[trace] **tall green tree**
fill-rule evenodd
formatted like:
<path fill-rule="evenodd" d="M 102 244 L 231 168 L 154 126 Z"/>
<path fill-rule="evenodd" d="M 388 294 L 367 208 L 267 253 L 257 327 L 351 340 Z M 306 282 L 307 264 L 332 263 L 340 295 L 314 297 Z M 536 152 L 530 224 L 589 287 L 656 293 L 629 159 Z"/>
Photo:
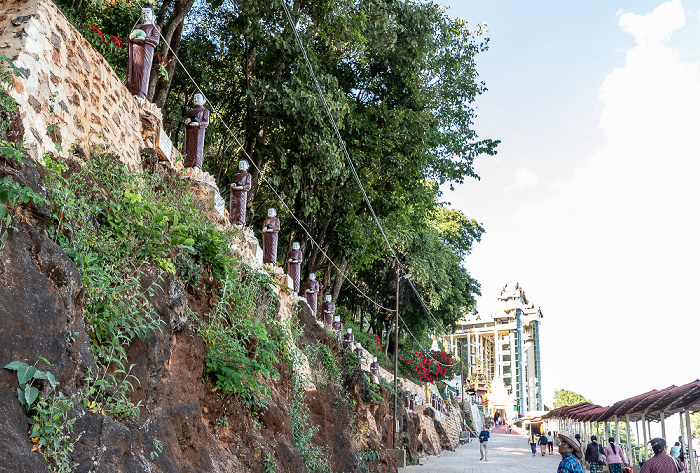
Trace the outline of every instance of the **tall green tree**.
<path fill-rule="evenodd" d="M 204 168 L 215 176 L 222 191 L 228 188 L 240 158 L 249 157 L 252 162 L 253 188 L 249 194 L 249 221 L 254 229 L 259 228 L 268 207 L 276 207 L 282 222 L 280 261 L 292 241 L 300 241 L 305 255 L 303 274 L 318 272 L 323 294 L 330 293 L 358 317 L 370 320 L 373 331 L 382 332 L 390 323 L 389 315 L 352 290 L 343 291 L 346 272 L 365 293 L 388 308 L 394 305 L 396 262 L 387 247 L 386 237 L 404 266 L 415 273 L 413 282 L 436 319 L 430 318 L 413 292 L 405 292 L 401 305 L 407 324 L 418 334 L 453 323 L 464 310 L 471 310 L 480 285 L 463 267 L 463 260 L 484 229 L 460 213 L 448 210 L 440 201 L 440 185 L 476 178 L 472 163 L 478 155 L 496 153 L 497 140 L 479 139 L 473 127 L 475 99 L 486 90 L 476 71 L 475 57 L 489 47 L 481 29 L 449 17 L 442 5 L 416 0 L 288 0 L 291 25 L 279 0 L 203 0 L 164 0 L 159 6 L 157 21 L 173 48 L 157 56 L 167 75 L 153 74 L 148 96 L 164 109 L 164 126 L 174 143 L 181 145 L 184 116 L 198 87 L 206 94 L 212 114 L 206 141 Z M 364 190 L 361 190 L 316 89 L 317 79 Z M 129 25 L 128 3 L 103 24 Z M 189 74 L 174 65 L 176 52 Z M 382 223 L 385 234 L 378 230 L 374 216 Z M 298 45 L 294 31 L 300 35 L 304 49 Z M 315 73 L 307 71 L 306 57 Z"/>
<path fill-rule="evenodd" d="M 691 426 L 692 428 L 691 433 L 693 437 L 694 440 L 700 440 L 700 412 L 697 412 L 691 415 Z"/>

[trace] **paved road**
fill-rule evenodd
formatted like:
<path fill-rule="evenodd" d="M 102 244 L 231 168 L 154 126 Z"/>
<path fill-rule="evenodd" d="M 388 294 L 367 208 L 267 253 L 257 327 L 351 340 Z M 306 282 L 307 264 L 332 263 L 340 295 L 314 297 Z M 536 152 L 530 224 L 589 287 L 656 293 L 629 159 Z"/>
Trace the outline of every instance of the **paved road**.
<path fill-rule="evenodd" d="M 480 461 L 479 446 L 478 439 L 459 447 L 453 452 L 447 451 L 438 457 L 431 457 L 421 460 L 420 466 L 410 466 L 403 470 L 407 473 L 503 473 L 529 472 L 556 473 L 557 467 L 561 458 L 555 446 L 553 455 L 541 456 L 538 449 L 537 456 L 533 457 L 526 436 L 518 435 L 492 434 L 488 450 L 488 462 Z"/>

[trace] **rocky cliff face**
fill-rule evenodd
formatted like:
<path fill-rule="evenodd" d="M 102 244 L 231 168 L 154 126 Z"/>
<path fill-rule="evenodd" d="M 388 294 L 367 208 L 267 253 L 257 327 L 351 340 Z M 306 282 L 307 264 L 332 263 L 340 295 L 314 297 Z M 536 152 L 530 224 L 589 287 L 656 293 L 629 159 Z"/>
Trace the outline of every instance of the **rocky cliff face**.
<path fill-rule="evenodd" d="M 201 341 L 183 322 L 181 309 L 188 299 L 196 307 L 195 294 L 185 294 L 176 279 L 167 279 L 150 303 L 168 327 L 128 346 L 128 360 L 136 366 L 133 374 L 141 380 L 141 385 L 133 394 L 133 401 L 144 401 L 140 419 L 120 420 L 78 407 L 70 415 L 76 419 L 72 439 L 75 443 L 72 458 L 79 465 L 75 471 L 144 472 L 233 472 L 264 471 L 263 465 L 269 451 L 278 472 L 303 472 L 307 469 L 294 445 L 289 408 L 290 372 L 283 363 L 278 364 L 279 379 L 272 384 L 271 402 L 262 412 L 251 414 L 232 396 L 220 396 L 214 393 L 211 380 L 203 379 L 205 350 Z M 3 363 L 13 360 L 35 360 L 39 354 L 51 361 L 61 390 L 69 396 L 77 396 L 90 369 L 96 370 L 82 316 L 83 287 L 75 264 L 41 230 L 46 211 L 28 206 L 17 213 L 17 229 L 10 232 L 0 267 L 0 306 L 4 310 L 0 342 Z M 331 385 L 324 389 L 309 391 L 306 396 L 312 426 L 319 427 L 313 438 L 315 444 L 325 449 L 334 471 L 359 471 L 360 462 L 353 450 L 353 411 L 340 386 Z M 17 380 L 13 371 L 0 370 L 0 408 L 4 414 L 0 421 L 0 452 L 6 460 L 0 470 L 17 473 L 49 471 L 42 455 L 33 451 L 27 433 L 30 427 L 17 397 Z M 307 306 L 303 303 L 299 317 L 305 328 L 305 347 L 320 341 L 340 355 L 337 344 L 315 323 Z M 31 162 L 27 162 L 17 170 L 16 178 L 41 190 L 41 180 Z M 153 459 L 153 438 L 163 443 L 162 451 Z M 377 471 L 389 471 L 394 464 L 385 458 Z M 366 410 L 382 410 L 385 419 L 388 402 Z"/>
<path fill-rule="evenodd" d="M 129 363 L 141 384 L 131 395 L 133 402 L 143 402 L 140 419 L 119 419 L 82 407 L 79 402 L 70 414 L 74 420 L 72 459 L 80 472 L 97 471 L 123 472 L 156 471 L 169 472 L 264 471 L 265 461 L 274 462 L 277 471 L 306 472 L 301 455 L 295 447 L 290 408 L 291 373 L 284 363 L 278 363 L 279 379 L 271 381 L 271 400 L 263 411 L 250 413 L 234 396 L 215 394 L 213 381 L 204 375 L 205 346 L 188 324 L 186 308 L 201 311 L 211 310 L 210 300 L 197 290 L 186 291 L 177 279 L 155 267 L 146 272 L 141 284 L 148 287 L 159 273 L 159 288 L 149 299 L 153 311 L 163 322 L 161 332 L 152 332 L 144 341 L 136 340 L 127 349 Z M 30 202 L 15 209 L 14 224 L 0 258 L 0 305 L 3 309 L 3 326 L 0 330 L 1 364 L 17 360 L 32 362 L 40 355 L 50 360 L 61 391 L 78 399 L 90 372 L 97 372 L 83 317 L 84 288 L 76 265 L 46 234 L 43 227 L 48 217 L 46 208 Z M 386 455 L 364 458 L 362 452 L 384 451 L 391 443 L 391 393 L 382 390 L 379 403 L 372 397 L 365 373 L 358 369 L 347 374 L 344 387 L 332 383 L 320 389 L 310 389 L 305 395 L 310 427 L 316 429 L 311 441 L 324 451 L 334 471 L 350 472 L 359 471 L 395 471 L 395 463 Z M 25 413 L 17 398 L 18 381 L 13 371 L 0 370 L 0 408 L 4 414 L 0 421 L 0 454 L 11 461 L 0 464 L 0 471 L 25 472 L 49 471 L 41 453 L 33 452 Z M 424 414 L 401 412 L 401 430 L 413 456 L 439 453 L 442 448 L 438 422 Z M 315 323 L 307 305 L 300 301 L 297 318 L 305 330 L 299 344 L 304 351 L 320 341 L 339 359 L 343 358 L 337 342 Z M 22 164 L 3 158 L 0 174 L 45 194 L 39 171 L 31 158 Z M 208 282 L 212 299 L 217 295 L 216 282 Z M 153 440 L 163 443 L 158 451 Z"/>
<path fill-rule="evenodd" d="M 159 330 L 152 331 L 142 340 L 136 337 L 123 347 L 136 385 L 128 401 L 141 406 L 139 417 L 108 414 L 89 400 L 90 378 L 100 370 L 94 354 L 94 334 L 85 323 L 87 288 L 75 262 L 47 234 L 46 227 L 52 218 L 48 205 L 28 200 L 11 209 L 12 224 L 5 247 L 0 250 L 0 367 L 17 360 L 33 365 L 41 356 L 49 361 L 58 386 L 54 392 L 46 379 L 35 382 L 44 397 L 60 391 L 73 402 L 65 420 L 73 422 L 71 432 L 65 431 L 63 448 L 76 472 L 267 472 L 305 472 L 309 464 L 335 472 L 396 471 L 396 463 L 385 452 L 392 444 L 392 396 L 386 389 L 369 386 L 365 373 L 340 350 L 338 342 L 315 322 L 305 302 L 292 299 L 284 289 L 287 276 L 272 272 L 282 283 L 277 290 L 280 299 L 271 317 L 285 324 L 291 318 L 303 330 L 295 345 L 303 356 L 290 368 L 280 350 L 275 367 L 278 377 L 258 380 L 270 387 L 269 402 L 262 408 L 246 408 L 234 394 L 223 394 L 205 368 L 207 350 L 192 317 L 205 318 L 214 311 L 223 284 L 207 272 L 196 287 L 156 265 L 145 265 L 138 281 L 142 289 L 148 288 L 147 315 L 161 321 Z M 49 199 L 41 157 L 58 143 L 66 150 L 76 143 L 76 154 L 64 156 L 68 178 L 83 167 L 93 146 L 108 144 L 132 168 L 141 165 L 140 153 L 153 145 L 153 134 L 159 129 L 158 114 L 145 110 L 128 94 L 102 57 L 76 32 L 51 3 L 44 0 L 5 0 L 0 17 L 0 51 L 13 57 L 25 77 L 16 79 L 12 95 L 19 105 L 17 112 L 2 118 L 7 127 L 0 139 L 29 144 L 31 154 L 20 161 L 0 153 L 0 175 Z M 37 473 L 61 469 L 44 459 L 45 447 L 38 448 L 29 437 L 31 427 L 17 393 L 19 385 L 16 371 L 0 370 L 0 472 Z M 440 423 L 420 413 L 400 411 L 402 442 L 415 454 L 435 454 L 455 443 L 439 439 Z M 334 380 L 313 384 L 315 362 L 308 357 L 321 344 L 336 362 L 339 372 Z M 243 234 L 229 245 L 256 272 L 257 241 Z M 212 213 L 214 196 L 210 187 L 189 183 L 190 192 L 206 203 L 202 211 Z M 175 183 L 183 179 L 171 165 L 155 161 L 150 163 Z M 302 423 L 313 451 L 300 443 Z M 60 134 L 46 132 L 48 123 L 60 123 Z M 146 115 L 151 138 L 140 135 Z M 317 463 L 309 462 L 309 452 L 321 452 Z M 51 90 L 60 92 L 52 104 Z M 261 292 L 260 301 L 270 297 Z"/>

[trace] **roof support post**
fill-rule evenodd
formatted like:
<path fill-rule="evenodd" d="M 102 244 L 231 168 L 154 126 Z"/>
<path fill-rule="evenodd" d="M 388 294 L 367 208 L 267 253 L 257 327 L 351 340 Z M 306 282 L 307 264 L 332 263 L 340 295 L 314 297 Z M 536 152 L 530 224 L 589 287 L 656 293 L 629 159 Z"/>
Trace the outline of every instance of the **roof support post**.
<path fill-rule="evenodd" d="M 665 414 L 664 411 L 661 411 L 660 414 L 660 419 L 662 434 L 662 438 L 666 438 L 665 418 Z"/>
<path fill-rule="evenodd" d="M 687 463 L 688 462 L 690 466 L 690 473 L 698 473 L 694 455 L 693 448 L 692 440 L 693 440 L 691 427 L 690 412 L 687 408 L 684 411 L 686 427 L 687 431 L 688 447 Z"/>
<path fill-rule="evenodd" d="M 619 444 L 621 440 L 620 437 L 619 432 L 619 428 L 618 417 L 616 414 L 614 417 L 614 426 L 615 432 L 614 436 L 617 444 L 618 443 Z"/>
<path fill-rule="evenodd" d="M 606 443 L 608 438 L 612 436 L 610 431 L 609 429 L 609 425 L 607 421 L 605 421 L 604 424 L 604 441 L 600 444 L 605 445 Z"/>
<path fill-rule="evenodd" d="M 625 420 L 627 440 L 628 460 L 630 465 L 634 465 L 634 460 L 632 446 L 630 424 L 629 414 L 625 414 Z"/>
<path fill-rule="evenodd" d="M 648 439 L 646 427 L 646 418 L 644 414 L 642 414 L 642 418 L 641 419 L 642 423 L 643 437 L 644 441 L 643 456 L 643 460 L 646 461 L 647 459 L 647 445 Z"/>
<path fill-rule="evenodd" d="M 686 441 L 685 433 L 684 428 L 684 421 L 683 419 L 684 413 L 682 410 L 681 412 L 679 412 L 680 424 L 681 442 L 682 444 L 681 448 L 685 448 L 682 446 L 685 445 Z"/>
<path fill-rule="evenodd" d="M 637 434 L 636 437 L 639 441 L 641 438 L 639 434 L 639 421 L 635 421 L 636 433 Z M 646 442 L 645 440 L 643 448 L 646 449 Z M 642 453 L 641 449 L 640 451 L 640 455 Z"/>

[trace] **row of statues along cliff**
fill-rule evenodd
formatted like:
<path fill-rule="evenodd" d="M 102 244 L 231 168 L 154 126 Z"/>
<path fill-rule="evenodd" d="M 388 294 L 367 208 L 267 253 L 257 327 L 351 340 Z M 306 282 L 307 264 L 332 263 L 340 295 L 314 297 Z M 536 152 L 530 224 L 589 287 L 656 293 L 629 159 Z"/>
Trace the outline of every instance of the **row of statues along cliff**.
<path fill-rule="evenodd" d="M 154 54 L 160 40 L 160 29 L 154 22 L 155 16 L 153 7 L 146 3 L 141 10 L 141 23 L 136 25 L 128 37 L 128 62 L 125 86 L 140 101 L 146 100 Z M 184 167 L 189 176 L 197 178 L 202 176 L 203 155 L 206 129 L 209 124 L 210 111 L 205 108 L 205 97 L 200 92 L 193 95 L 194 108 L 187 113 L 184 123 Z M 251 188 L 252 182 L 248 160 L 242 159 L 239 163 L 239 171 L 234 177 L 230 186 L 229 223 L 243 228 L 246 223 L 247 195 Z M 277 258 L 278 236 L 280 229 L 280 222 L 276 215 L 276 209 L 270 208 L 262 227 L 263 253 L 263 264 L 276 264 Z M 330 327 L 334 321 L 335 305 L 332 301 L 332 296 L 327 295 L 321 309 L 321 313 L 317 316 L 319 284 L 316 280 L 315 273 L 311 273 L 304 286 L 304 295 L 315 317 Z M 286 271 L 293 281 L 293 290 L 295 295 L 299 295 L 301 268 L 303 256 L 298 242 L 294 242 L 286 260 Z"/>
<path fill-rule="evenodd" d="M 128 37 L 128 60 L 125 84 L 130 93 L 142 102 L 146 100 L 155 51 L 160 41 L 161 32 L 158 26 L 154 24 L 155 15 L 153 7 L 149 4 L 145 4 L 141 10 L 141 23 L 136 25 Z M 194 108 L 187 113 L 184 123 L 184 149 L 185 157 L 184 166 L 188 175 L 197 178 L 202 178 L 202 171 L 205 131 L 209 123 L 210 111 L 204 108 L 205 98 L 200 92 L 193 95 Z"/>

